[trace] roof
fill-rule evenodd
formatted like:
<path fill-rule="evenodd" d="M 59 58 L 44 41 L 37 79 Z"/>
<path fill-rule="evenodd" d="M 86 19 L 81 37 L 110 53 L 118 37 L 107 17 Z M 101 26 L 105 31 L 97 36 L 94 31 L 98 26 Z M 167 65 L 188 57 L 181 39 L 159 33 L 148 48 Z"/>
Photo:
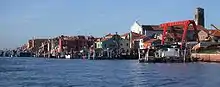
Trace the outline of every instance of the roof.
<path fill-rule="evenodd" d="M 163 29 L 158 25 L 142 25 L 142 28 L 145 30 L 158 30 L 162 31 Z"/>
<path fill-rule="evenodd" d="M 159 39 L 150 39 L 144 42 L 145 43 L 151 43 Z"/>
<path fill-rule="evenodd" d="M 103 38 L 99 41 L 105 41 L 111 39 L 109 38 Z"/>
<path fill-rule="evenodd" d="M 129 34 L 131 33 L 132 39 L 132 40 L 137 39 L 143 39 L 148 37 L 144 35 L 143 35 L 133 32 L 129 32 L 130 33 L 124 33 L 126 34 L 121 35 L 121 37 L 131 35 Z"/>
<path fill-rule="evenodd" d="M 210 34 L 210 35 L 218 37 L 220 37 L 220 30 L 209 30 Z"/>
<path fill-rule="evenodd" d="M 124 37 L 122 36 L 126 36 L 130 35 L 130 33 L 133 35 L 131 36 L 144 36 L 142 35 L 134 32 L 131 32 L 127 33 L 126 33 L 120 36 Z"/>
<path fill-rule="evenodd" d="M 110 33 L 106 35 L 105 36 L 105 37 L 109 36 L 113 36 L 114 35 Z"/>
<path fill-rule="evenodd" d="M 142 28 L 145 30 L 152 30 L 163 31 L 163 29 L 158 25 L 142 25 Z M 197 27 L 197 30 L 206 30 L 203 26 L 199 25 L 195 26 Z M 184 27 L 182 26 L 172 26 L 177 29 L 181 29 Z M 188 30 L 194 30 L 193 26 L 191 24 L 188 28 Z"/>
<path fill-rule="evenodd" d="M 200 25 L 198 25 L 196 26 L 197 30 L 207 30 L 207 29 Z M 194 30 L 193 26 L 189 26 L 188 30 L 189 29 L 190 30 Z"/>
<path fill-rule="evenodd" d="M 135 38 L 138 39 L 143 39 L 148 37 L 144 35 L 143 35 L 142 36 Z"/>
<path fill-rule="evenodd" d="M 220 30 L 208 29 L 207 29 L 200 25 L 197 25 L 197 29 L 200 30 L 202 30 L 208 34 L 211 34 L 209 35 L 220 37 Z M 192 28 L 192 27 L 191 26 L 191 28 Z"/>
<path fill-rule="evenodd" d="M 197 30 L 207 30 L 207 29 L 200 25 L 198 25 L 196 26 Z M 183 29 L 183 26 L 172 26 L 176 29 Z M 189 27 L 188 25 L 188 30 L 194 30 L 193 26 L 191 24 Z"/>
<path fill-rule="evenodd" d="M 101 41 L 102 38 L 95 38 L 94 41 Z"/>

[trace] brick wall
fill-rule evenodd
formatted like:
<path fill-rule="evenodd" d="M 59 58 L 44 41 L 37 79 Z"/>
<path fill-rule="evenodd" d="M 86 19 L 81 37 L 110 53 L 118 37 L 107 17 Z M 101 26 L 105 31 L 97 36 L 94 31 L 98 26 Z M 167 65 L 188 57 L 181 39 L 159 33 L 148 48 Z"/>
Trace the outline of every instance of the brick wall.
<path fill-rule="evenodd" d="M 220 62 L 220 54 L 205 54 L 193 53 L 191 56 L 195 58 L 199 58 L 200 61 L 211 62 Z"/>

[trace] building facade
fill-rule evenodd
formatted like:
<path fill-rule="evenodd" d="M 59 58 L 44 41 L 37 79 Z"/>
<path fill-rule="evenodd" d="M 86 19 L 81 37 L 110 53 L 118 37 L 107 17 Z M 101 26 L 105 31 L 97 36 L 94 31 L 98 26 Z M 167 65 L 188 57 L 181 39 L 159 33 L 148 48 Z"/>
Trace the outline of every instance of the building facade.
<path fill-rule="evenodd" d="M 162 34 L 163 31 L 162 27 L 161 29 L 159 25 L 142 25 L 139 23 L 137 22 L 139 21 L 135 21 L 133 25 L 131 27 L 131 31 L 138 34 L 145 35 L 148 37 L 151 37 L 157 34 Z"/>
<path fill-rule="evenodd" d="M 28 50 L 35 53 L 38 52 L 40 47 L 41 47 L 42 43 L 46 42 L 47 41 L 49 40 L 47 39 L 31 39 L 33 40 L 28 40 L 28 42 L 27 46 L 28 44 L 27 48 Z"/>

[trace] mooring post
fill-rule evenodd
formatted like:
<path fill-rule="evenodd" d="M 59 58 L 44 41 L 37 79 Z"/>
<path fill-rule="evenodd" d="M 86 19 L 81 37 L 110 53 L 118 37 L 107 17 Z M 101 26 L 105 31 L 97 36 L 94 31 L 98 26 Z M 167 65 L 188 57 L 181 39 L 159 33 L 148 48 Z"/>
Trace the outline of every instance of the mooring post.
<path fill-rule="evenodd" d="M 184 63 L 186 59 L 186 47 L 184 50 Z"/>
<path fill-rule="evenodd" d="M 93 61 L 95 59 L 96 53 L 94 49 L 93 54 Z"/>
<path fill-rule="evenodd" d="M 141 57 L 140 53 L 140 49 L 138 47 L 138 56 L 140 61 L 141 58 L 140 55 Z"/>
<path fill-rule="evenodd" d="M 147 53 L 147 62 L 149 59 L 149 54 L 150 46 L 148 46 Z"/>

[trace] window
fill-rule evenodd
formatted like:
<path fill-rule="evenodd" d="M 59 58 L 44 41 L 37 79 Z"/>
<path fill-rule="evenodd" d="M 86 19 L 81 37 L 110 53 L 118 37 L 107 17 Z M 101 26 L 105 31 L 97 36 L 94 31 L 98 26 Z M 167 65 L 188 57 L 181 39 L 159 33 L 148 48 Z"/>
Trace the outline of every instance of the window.
<path fill-rule="evenodd" d="M 129 46 L 129 43 L 125 44 L 128 46 Z"/>

